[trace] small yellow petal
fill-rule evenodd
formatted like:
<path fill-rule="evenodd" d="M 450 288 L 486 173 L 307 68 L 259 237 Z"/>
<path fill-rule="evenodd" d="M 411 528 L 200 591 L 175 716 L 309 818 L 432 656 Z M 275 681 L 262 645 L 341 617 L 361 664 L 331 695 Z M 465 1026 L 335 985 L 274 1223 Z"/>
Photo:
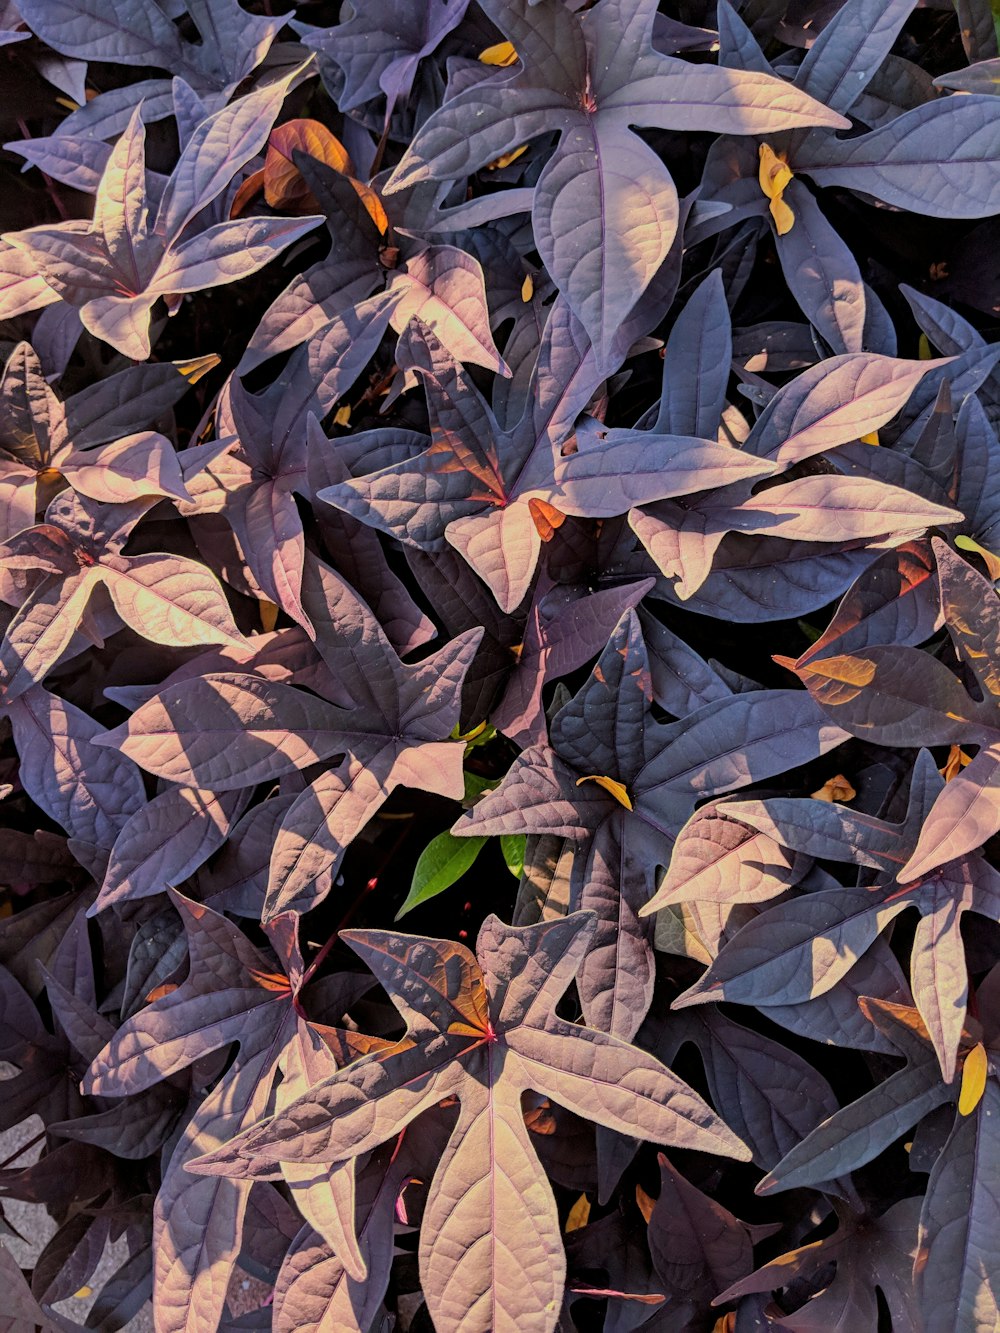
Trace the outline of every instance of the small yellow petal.
<path fill-rule="evenodd" d="M 783 199 L 776 197 L 769 203 L 769 211 L 774 221 L 776 230 L 779 236 L 783 236 L 789 232 L 794 224 L 795 218 L 793 211 Z"/>
<path fill-rule="evenodd" d="M 515 63 L 518 58 L 517 53 L 512 43 L 508 41 L 503 41 L 485 49 L 480 53 L 478 58 L 480 62 L 489 65 L 506 67 Z"/>
<path fill-rule="evenodd" d="M 279 611 L 277 605 L 268 600 L 263 600 L 260 604 L 261 625 L 264 631 L 269 633 L 274 630 Z"/>
<path fill-rule="evenodd" d="M 879 432 L 875 431 L 859 437 L 860 442 L 877 447 L 880 443 L 878 433 Z"/>
<path fill-rule="evenodd" d="M 758 178 L 762 192 L 770 199 L 779 198 L 793 175 L 786 162 L 778 156 L 768 144 L 764 143 L 759 146 L 759 169 Z"/>
<path fill-rule="evenodd" d="M 85 1299 L 92 1295 L 92 1290 L 89 1286 L 85 1285 L 78 1290 L 78 1291 L 74 1293 L 73 1299 Z"/>
<path fill-rule="evenodd" d="M 967 1117 L 976 1109 L 984 1094 L 988 1072 L 988 1057 L 981 1041 L 967 1054 L 962 1071 L 961 1088 L 958 1106 L 959 1114 Z"/>
<path fill-rule="evenodd" d="M 526 144 L 518 147 L 504 154 L 487 164 L 487 170 L 496 170 L 504 168 L 521 156 L 528 149 Z"/>
<path fill-rule="evenodd" d="M 221 358 L 216 354 L 208 354 L 200 357 L 175 363 L 177 369 L 191 384 L 195 384 L 206 374 L 220 364 Z"/>
<path fill-rule="evenodd" d="M 576 784 L 579 788 L 583 783 L 591 781 L 595 782 L 610 794 L 627 810 L 632 811 L 633 805 L 625 785 L 607 776 L 601 775 L 590 775 L 580 778 Z"/>
<path fill-rule="evenodd" d="M 531 301 L 534 293 L 534 283 L 530 274 L 525 277 L 521 290 L 521 300 L 526 303 Z"/>
<path fill-rule="evenodd" d="M 586 1194 L 581 1194 L 576 1202 L 572 1207 L 567 1217 L 565 1229 L 567 1233 L 580 1229 L 588 1223 L 590 1212 L 590 1204 Z"/>
<path fill-rule="evenodd" d="M 345 426 L 349 424 L 351 413 L 350 405 L 345 404 L 338 408 L 333 419 L 335 424 Z"/>
<path fill-rule="evenodd" d="M 791 209 L 782 199 L 783 192 L 793 178 L 793 174 L 787 163 L 775 153 L 768 143 L 762 143 L 759 147 L 759 167 L 758 178 L 761 190 L 770 202 L 769 209 L 779 236 L 789 232 L 794 224 L 794 214 Z"/>

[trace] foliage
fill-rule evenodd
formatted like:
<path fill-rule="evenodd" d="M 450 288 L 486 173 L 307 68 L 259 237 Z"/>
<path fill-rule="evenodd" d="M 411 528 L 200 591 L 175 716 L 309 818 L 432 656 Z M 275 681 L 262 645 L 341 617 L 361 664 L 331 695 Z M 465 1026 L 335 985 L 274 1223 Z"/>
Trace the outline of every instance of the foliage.
<path fill-rule="evenodd" d="M 0 251 L 0 987 L 1 1132 L 40 1116 L 37 1140 L 0 1166 L 0 1197 L 45 1205 L 56 1232 L 31 1266 L 0 1211 L 0 1325 L 115 1333 L 151 1299 L 157 1333 L 277 1333 L 832 1330 L 857 1333 L 990 1333 L 1000 1322 L 1000 342 L 997 6 L 888 0 L 298 0 L 278 13 L 264 0 L 0 0 L 6 148 Z M 94 1284 L 85 1325 L 63 1303 Z M 107 1281 L 94 1276 L 112 1241 L 121 1264 Z"/>

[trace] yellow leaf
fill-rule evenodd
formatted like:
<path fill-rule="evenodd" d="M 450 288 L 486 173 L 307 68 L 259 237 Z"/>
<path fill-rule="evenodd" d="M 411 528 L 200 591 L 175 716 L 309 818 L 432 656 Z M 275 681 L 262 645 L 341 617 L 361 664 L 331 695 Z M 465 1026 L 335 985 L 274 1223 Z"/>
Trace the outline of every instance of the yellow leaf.
<path fill-rule="evenodd" d="M 581 1194 L 576 1202 L 572 1207 L 568 1215 L 565 1227 L 566 1234 L 586 1226 L 589 1219 L 590 1211 L 590 1204 L 586 1194 Z"/>
<path fill-rule="evenodd" d="M 783 200 L 783 192 L 793 178 L 793 174 L 786 161 L 775 153 L 768 144 L 762 143 L 759 148 L 759 170 L 758 177 L 761 190 L 769 200 L 769 210 L 779 235 L 787 234 L 794 224 L 794 214 L 789 206 Z"/>
<path fill-rule="evenodd" d="M 192 385 L 196 383 L 219 364 L 221 359 L 217 354 L 207 354 L 199 357 L 175 363 L 178 370 Z"/>
<path fill-rule="evenodd" d="M 260 607 L 261 622 L 263 630 L 268 633 L 274 630 L 279 611 L 277 605 L 268 600 L 261 600 Z"/>
<path fill-rule="evenodd" d="M 859 437 L 860 442 L 873 446 L 879 446 L 880 443 L 878 433 L 879 432 L 875 431 Z"/>
<path fill-rule="evenodd" d="M 780 198 L 784 189 L 794 176 L 784 159 L 780 158 L 766 142 L 759 145 L 759 183 L 763 193 L 770 199 Z"/>
<path fill-rule="evenodd" d="M 345 426 L 349 424 L 351 413 L 350 405 L 345 404 L 338 408 L 333 419 L 335 424 Z"/>
<path fill-rule="evenodd" d="M 504 41 L 486 48 L 480 53 L 478 58 L 480 62 L 489 65 L 506 67 L 515 63 L 518 58 L 517 53 L 512 43 L 508 41 Z"/>
<path fill-rule="evenodd" d="M 576 783 L 578 787 L 587 781 L 593 781 L 607 791 L 627 810 L 632 811 L 633 805 L 625 785 L 607 776 L 601 775 L 591 775 L 580 778 Z"/>
<path fill-rule="evenodd" d="M 641 1186 L 636 1185 L 635 1190 L 636 1203 L 647 1224 L 649 1223 L 656 1202 L 643 1190 Z"/>
<path fill-rule="evenodd" d="M 975 553 L 984 561 L 989 577 L 995 581 L 1000 579 L 1000 557 L 971 538 L 964 536 L 956 536 L 954 541 L 957 548 Z"/>
<path fill-rule="evenodd" d="M 962 1071 L 961 1088 L 958 1106 L 959 1114 L 967 1117 L 975 1110 L 984 1094 L 988 1072 L 988 1058 L 983 1044 L 979 1042 L 970 1050 L 965 1060 Z"/>
<path fill-rule="evenodd" d="M 918 340 L 918 359 L 923 360 L 929 360 L 933 359 L 933 351 L 926 335 L 921 333 Z"/>
<path fill-rule="evenodd" d="M 783 236 L 789 232 L 794 224 L 795 216 L 789 205 L 781 197 L 770 200 L 769 211 L 774 222 L 776 230 L 779 236 Z"/>
<path fill-rule="evenodd" d="M 498 170 L 504 168 L 522 155 L 527 149 L 527 144 L 524 144 L 500 156 L 487 164 L 487 170 Z"/>
<path fill-rule="evenodd" d="M 828 780 L 818 791 L 811 793 L 811 797 L 820 801 L 844 803 L 853 799 L 857 794 L 855 789 L 844 775 L 839 774 Z"/>
<path fill-rule="evenodd" d="M 521 290 L 521 298 L 524 303 L 530 302 L 534 293 L 534 283 L 530 274 L 525 277 Z"/>
<path fill-rule="evenodd" d="M 62 107 L 71 113 L 80 109 L 80 105 L 70 98 L 60 96 L 55 98 L 56 104 Z"/>

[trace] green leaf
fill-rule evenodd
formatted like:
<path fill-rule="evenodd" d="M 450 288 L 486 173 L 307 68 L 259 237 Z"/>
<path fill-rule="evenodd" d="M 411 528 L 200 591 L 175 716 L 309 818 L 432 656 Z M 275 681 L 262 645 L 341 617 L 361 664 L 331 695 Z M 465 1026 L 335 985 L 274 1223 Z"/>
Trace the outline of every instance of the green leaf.
<path fill-rule="evenodd" d="M 465 789 L 462 804 L 467 807 L 475 803 L 486 791 L 492 790 L 499 785 L 499 779 L 486 778 L 465 769 L 464 774 Z"/>
<path fill-rule="evenodd" d="M 526 835 L 520 834 L 516 835 L 500 835 L 500 845 L 503 858 L 508 869 L 515 878 L 520 879 L 523 872 L 526 841 Z"/>
<path fill-rule="evenodd" d="M 458 838 L 446 830 L 431 840 L 420 856 L 415 867 L 409 893 L 396 915 L 396 921 L 412 909 L 449 888 L 472 866 L 487 838 L 483 836 Z"/>

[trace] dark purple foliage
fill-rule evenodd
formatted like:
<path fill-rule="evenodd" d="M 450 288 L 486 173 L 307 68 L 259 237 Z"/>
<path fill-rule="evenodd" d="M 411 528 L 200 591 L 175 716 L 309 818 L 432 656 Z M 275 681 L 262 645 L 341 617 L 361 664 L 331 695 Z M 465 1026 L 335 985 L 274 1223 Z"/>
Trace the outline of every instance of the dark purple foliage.
<path fill-rule="evenodd" d="M 991 1333 L 1000 1326 L 1000 428 L 1000 18 L 989 0 L 285 0 L 57 0 L 0 0 L 4 195 L 0 211 L 0 1134 L 30 1140 L 0 1161 L 0 1333 L 115 1333 L 151 1302 L 157 1333 L 592 1333 L 630 1333 Z M 7 1199 L 47 1210 L 51 1238 L 31 1249 Z"/>

